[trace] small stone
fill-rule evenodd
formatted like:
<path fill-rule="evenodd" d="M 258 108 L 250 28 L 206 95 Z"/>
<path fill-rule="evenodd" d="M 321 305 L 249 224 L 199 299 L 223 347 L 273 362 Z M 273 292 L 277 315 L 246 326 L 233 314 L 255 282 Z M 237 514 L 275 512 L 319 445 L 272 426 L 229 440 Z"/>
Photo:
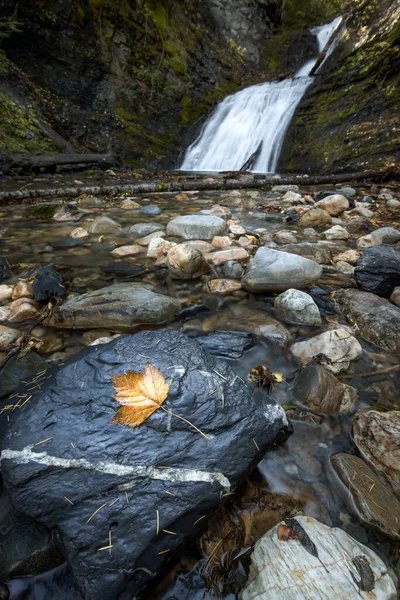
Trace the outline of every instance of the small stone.
<path fill-rule="evenodd" d="M 189 196 L 186 194 L 182 193 L 177 195 L 172 199 L 178 202 L 186 202 L 190 200 Z"/>
<path fill-rule="evenodd" d="M 386 202 L 386 206 L 389 208 L 394 209 L 400 209 L 400 201 L 395 199 L 391 199 Z"/>
<path fill-rule="evenodd" d="M 27 319 L 37 316 L 39 308 L 37 304 L 33 299 L 29 298 L 20 298 L 20 299 L 13 301 L 7 308 L 9 312 L 7 318 L 8 321 L 16 324 Z"/>
<path fill-rule="evenodd" d="M 227 262 L 223 264 L 222 269 L 223 274 L 227 277 L 229 278 L 238 279 L 242 277 L 244 270 L 244 269 L 240 263 L 235 261 L 227 261 Z"/>
<path fill-rule="evenodd" d="M 294 289 L 289 289 L 276 297 L 274 303 L 274 307 L 279 317 L 296 324 L 317 325 L 321 325 L 321 316 L 318 308 L 311 296 L 304 292 Z"/>
<path fill-rule="evenodd" d="M 238 241 L 239 246 L 243 247 L 244 248 L 248 247 L 252 245 L 252 241 L 249 237 L 245 236 L 241 236 Z"/>
<path fill-rule="evenodd" d="M 299 186 L 294 184 L 290 184 L 286 185 L 277 185 L 272 187 L 271 192 L 274 192 L 284 194 L 287 192 L 293 192 L 298 193 L 299 191 Z"/>
<path fill-rule="evenodd" d="M 231 239 L 227 236 L 216 236 L 212 239 L 211 243 L 213 247 L 218 248 L 225 248 L 229 247 L 233 244 L 232 243 Z"/>
<path fill-rule="evenodd" d="M 320 355 L 319 362 L 327 369 L 335 374 L 345 371 L 349 368 L 351 361 L 360 359 L 362 355 L 362 347 L 356 338 L 349 333 L 347 329 L 339 327 L 337 329 L 329 330 L 322 333 L 314 337 L 302 342 L 298 342 L 293 345 L 291 350 L 294 357 L 299 360 L 301 364 L 306 364 Z"/>
<path fill-rule="evenodd" d="M 83 207 L 102 206 L 106 203 L 101 199 L 95 196 L 84 196 L 78 200 L 78 204 Z"/>
<path fill-rule="evenodd" d="M 373 233 L 360 237 L 357 242 L 357 247 L 362 248 L 369 248 L 381 245 L 383 241 L 380 235 L 374 232 Z"/>
<path fill-rule="evenodd" d="M 16 329 L 15 329 L 0 325 L 0 351 L 6 351 L 9 345 L 16 341 L 22 334 Z"/>
<path fill-rule="evenodd" d="M 98 234 L 110 233 L 118 231 L 121 229 L 121 226 L 115 221 L 105 216 L 99 216 L 94 219 L 88 231 L 93 234 Z"/>
<path fill-rule="evenodd" d="M 330 214 L 326 211 L 322 209 L 318 208 L 312 208 L 302 215 L 302 216 L 298 222 L 298 227 L 313 227 L 330 225 L 332 222 L 332 218 Z"/>
<path fill-rule="evenodd" d="M 227 279 L 216 279 L 208 282 L 207 288 L 210 293 L 223 294 L 229 294 L 242 289 L 241 283 L 233 280 Z"/>
<path fill-rule="evenodd" d="M 154 232 L 149 234 L 142 238 L 137 239 L 135 240 L 137 244 L 144 247 L 148 246 L 151 242 L 151 241 L 155 239 L 160 238 L 164 235 L 165 231 L 156 231 Z"/>
<path fill-rule="evenodd" d="M 301 370 L 297 376 L 292 389 L 293 397 L 297 405 L 319 415 L 326 415 L 347 414 L 352 412 L 356 409 L 358 402 L 358 393 L 356 389 L 341 382 L 331 373 L 321 366 L 317 365 L 312 365 Z"/>
<path fill-rule="evenodd" d="M 11 286 L 3 284 L 4 285 L 0 285 L 0 302 L 6 301 L 10 299 L 11 299 L 12 293 L 14 288 Z"/>
<path fill-rule="evenodd" d="M 21 280 L 14 286 L 12 294 L 12 300 L 16 300 L 20 298 L 32 298 L 33 296 L 33 290 L 32 283 L 29 282 L 25 280 Z"/>
<path fill-rule="evenodd" d="M 343 187 L 339 189 L 338 188 L 338 193 L 349 197 L 353 197 L 357 195 L 357 191 L 354 188 L 350 187 L 346 186 L 348 187 Z"/>
<path fill-rule="evenodd" d="M 400 307 L 400 286 L 396 286 L 398 287 L 395 287 L 390 297 L 390 300 L 395 306 Z"/>
<path fill-rule="evenodd" d="M 341 272 L 344 274 L 349 275 L 353 275 L 355 270 L 355 267 L 344 261 L 337 261 L 336 264 L 336 268 Z"/>
<path fill-rule="evenodd" d="M 135 255 L 141 253 L 139 252 L 143 252 L 143 247 L 142 247 L 138 245 L 128 245 L 124 246 L 121 246 L 114 249 L 111 253 L 112 256 L 120 258 L 122 257 Z"/>
<path fill-rule="evenodd" d="M 163 210 L 159 207 L 154 205 L 149 205 L 145 206 L 140 207 L 140 213 L 151 216 L 154 216 L 159 215 L 162 211 Z"/>
<path fill-rule="evenodd" d="M 351 265 L 355 265 L 360 257 L 361 256 L 360 252 L 359 252 L 355 250 L 348 250 L 348 251 L 335 255 L 332 260 L 336 263 L 337 262 L 343 261 L 350 264 Z"/>
<path fill-rule="evenodd" d="M 211 243 L 208 242 L 203 240 L 189 240 L 187 243 L 201 251 L 203 254 L 214 251 L 214 248 Z"/>
<path fill-rule="evenodd" d="M 327 230 L 323 234 L 327 240 L 344 240 L 349 239 L 350 235 L 346 229 L 339 225 L 334 225 L 334 226 Z"/>
<path fill-rule="evenodd" d="M 373 231 L 374 235 L 378 235 L 381 237 L 384 244 L 397 244 L 400 240 L 400 231 L 393 227 L 382 227 Z"/>
<path fill-rule="evenodd" d="M 236 261 L 245 260 L 249 258 L 248 252 L 244 248 L 234 247 L 230 247 L 232 248 L 211 253 L 206 253 L 204 256 L 211 264 L 216 265 L 220 265 L 225 263 L 229 261 Z"/>
<path fill-rule="evenodd" d="M 197 214 L 178 217 L 169 222 L 167 226 L 167 235 L 171 236 L 180 237 L 186 239 L 196 239 L 211 240 L 214 236 L 225 235 L 227 232 L 227 226 L 225 221 L 219 217 Z"/>
<path fill-rule="evenodd" d="M 127 210 L 137 210 L 141 208 L 141 205 L 137 203 L 137 202 L 127 198 L 122 201 L 120 205 L 120 208 Z"/>
<path fill-rule="evenodd" d="M 167 259 L 167 264 L 170 275 L 174 279 L 196 279 L 206 274 L 210 271 L 210 267 L 203 255 L 199 250 L 185 243 L 176 245 L 168 252 Z"/>
<path fill-rule="evenodd" d="M 293 191 L 287 191 L 284 195 L 282 199 L 284 201 L 295 203 L 299 202 L 302 198 L 301 194 L 297 193 Z"/>
<path fill-rule="evenodd" d="M 349 208 L 349 203 L 348 199 L 344 196 L 340 194 L 335 194 L 327 197 L 319 201 L 315 205 L 315 207 L 323 209 L 328 212 L 332 216 L 337 216 L 342 213 Z"/>
<path fill-rule="evenodd" d="M 148 246 L 147 255 L 148 258 L 156 258 L 163 252 L 170 249 L 175 244 L 171 242 L 167 242 L 166 240 L 161 237 L 156 237 L 151 240 Z"/>
<path fill-rule="evenodd" d="M 78 239 L 90 236 L 87 230 L 81 227 L 77 227 L 70 233 L 70 237 L 74 239 Z"/>
<path fill-rule="evenodd" d="M 233 224 L 234 225 L 230 225 L 229 230 L 229 231 L 235 235 L 245 235 L 246 231 L 242 226 Z"/>
<path fill-rule="evenodd" d="M 297 240 L 296 237 L 292 232 L 288 231 L 279 231 L 273 235 L 273 240 L 278 244 L 296 244 Z"/>
<path fill-rule="evenodd" d="M 368 218 L 368 219 L 373 217 L 374 216 L 374 212 L 369 209 L 365 207 L 359 206 L 358 206 L 350 212 L 355 213 L 360 215 L 360 216 Z"/>

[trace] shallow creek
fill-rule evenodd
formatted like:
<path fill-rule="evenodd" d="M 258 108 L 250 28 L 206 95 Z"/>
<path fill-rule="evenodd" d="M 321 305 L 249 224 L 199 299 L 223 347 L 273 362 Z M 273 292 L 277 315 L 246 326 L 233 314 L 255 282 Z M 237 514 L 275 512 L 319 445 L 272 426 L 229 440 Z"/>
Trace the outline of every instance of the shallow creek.
<path fill-rule="evenodd" d="M 53 263 L 62 274 L 69 287 L 68 294 L 81 294 L 121 281 L 149 283 L 160 293 L 180 299 L 184 310 L 168 327 L 182 330 L 193 337 L 213 330 L 212 317 L 231 305 L 264 311 L 275 317 L 272 295 L 261 293 L 256 295 L 240 290 L 230 295 L 209 294 L 205 289 L 204 281 L 173 281 L 168 278 L 166 270 L 154 266 L 154 260 L 146 258 L 146 246 L 140 254 L 122 259 L 112 258 L 111 251 L 118 245 L 135 244 L 135 236 L 128 233 L 128 227 L 137 223 L 151 222 L 165 226 L 174 217 L 225 204 L 227 193 L 189 193 L 189 200 L 184 202 L 174 200 L 175 194 L 157 194 L 142 198 L 134 198 L 141 206 L 156 205 L 163 211 L 153 218 L 136 210 L 120 209 L 121 196 L 100 207 L 81 209 L 88 213 L 78 222 L 60 222 L 31 216 L 31 206 L 14 206 L 0 209 L 1 227 L 0 252 L 13 265 L 20 264 L 19 273 L 29 266 Z M 294 433 L 283 446 L 270 450 L 249 479 L 263 482 L 266 490 L 299 502 L 305 513 L 331 525 L 341 527 L 356 539 L 374 549 L 396 573 L 398 545 L 381 533 L 363 526 L 349 507 L 347 491 L 330 465 L 329 456 L 338 452 L 355 452 L 351 436 L 352 416 L 307 418 L 301 413 L 298 420 L 293 420 Z M 363 356 L 338 378 L 358 389 L 360 407 L 380 405 L 398 409 L 397 391 L 400 385 L 399 370 L 380 375 L 368 376 L 372 371 L 383 370 L 397 363 L 393 356 L 367 343 L 357 336 L 363 348 Z M 239 359 L 228 359 L 239 376 L 246 380 L 251 369 L 261 364 L 282 375 L 283 381 L 272 388 L 271 395 L 289 411 L 293 404 L 289 378 L 299 367 L 285 347 L 258 339 L 253 347 Z M 78 597 L 68 568 L 64 566 L 38 577 L 8 582 L 12 599 L 48 600 L 52 598 L 73 600 Z M 54 365 L 60 364 L 94 340 L 115 332 L 91 331 L 59 331 L 39 325 L 31 333 L 45 342 L 44 358 Z M 328 328 L 333 322 L 349 325 L 345 318 L 335 313 L 328 298 L 330 292 L 339 288 L 356 286 L 350 276 L 339 273 L 333 269 L 325 273 L 314 290 L 314 298 L 319 296 L 323 325 L 314 327 L 285 324 L 294 340 L 299 341 Z M 280 213 L 268 212 L 228 205 L 233 215 L 250 235 L 272 234 L 283 229 L 296 232 L 297 242 L 307 241 L 302 230 L 290 222 L 286 223 Z M 69 234 L 77 227 L 86 227 L 96 215 L 106 215 L 122 225 L 120 233 L 94 234 L 82 239 L 72 239 Z M 194 543 L 180 569 L 190 570 L 196 561 L 203 557 Z M 128 274 L 115 275 L 109 265 L 118 262 L 137 268 L 138 275 Z M 158 598 L 163 598 L 169 587 L 174 586 L 172 574 L 159 589 Z M 196 589 L 195 582 L 190 598 L 212 598 L 207 592 Z M 355 247 L 355 240 L 337 242 L 344 250 Z M 180 597 L 180 587 L 169 593 L 168 598 Z M 244 312 L 241 329 L 246 331 L 246 316 L 249 312 Z M 256 192 L 256 203 L 261 202 L 263 193 Z M 220 319 L 217 330 L 228 329 Z M 242 192 L 242 199 L 252 195 Z M 18 280 L 17 274 L 11 283 Z"/>

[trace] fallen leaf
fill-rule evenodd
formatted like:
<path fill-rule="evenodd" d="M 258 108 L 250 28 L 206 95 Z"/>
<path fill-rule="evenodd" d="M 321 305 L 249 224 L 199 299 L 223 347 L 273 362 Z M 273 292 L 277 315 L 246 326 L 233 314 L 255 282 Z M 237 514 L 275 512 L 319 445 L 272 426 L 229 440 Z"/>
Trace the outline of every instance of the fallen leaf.
<path fill-rule="evenodd" d="M 170 386 L 165 379 L 160 371 L 148 362 L 141 374 L 129 371 L 125 374 L 111 376 L 116 392 L 114 398 L 122 405 L 111 422 L 116 423 L 134 428 L 141 424 L 154 412 L 161 406 L 167 397 Z"/>
<path fill-rule="evenodd" d="M 283 381 L 283 377 L 281 373 L 275 372 L 274 371 L 273 375 L 275 379 L 276 383 L 281 383 Z"/>

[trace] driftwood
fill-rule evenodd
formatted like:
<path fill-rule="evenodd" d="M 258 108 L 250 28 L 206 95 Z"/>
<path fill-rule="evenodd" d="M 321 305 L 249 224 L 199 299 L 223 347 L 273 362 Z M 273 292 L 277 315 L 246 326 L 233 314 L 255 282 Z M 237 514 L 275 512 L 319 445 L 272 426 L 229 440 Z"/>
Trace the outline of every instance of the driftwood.
<path fill-rule="evenodd" d="M 54 169 L 60 166 L 68 166 L 85 165 L 83 166 L 96 165 L 106 167 L 111 166 L 115 158 L 110 154 L 89 154 L 67 153 L 62 154 L 40 155 L 11 155 L 10 166 L 16 168 L 20 168 L 32 170 L 41 169 Z"/>
<path fill-rule="evenodd" d="M 27 189 L 16 191 L 8 191 L 0 192 L 0 205 L 38 199 L 69 198 L 85 194 L 93 195 L 123 193 L 142 194 L 172 192 L 201 191 L 227 191 L 237 189 L 268 189 L 274 185 L 281 185 L 296 184 L 305 186 L 312 185 L 341 183 L 368 180 L 380 182 L 389 177 L 393 179 L 400 178 L 400 170 L 396 167 L 377 170 L 367 170 L 362 172 L 317 176 L 310 176 L 304 175 L 279 177 L 272 175 L 267 176 L 263 179 L 258 178 L 241 181 L 216 179 L 212 181 L 197 180 L 170 182 L 157 182 L 133 184 L 122 184 L 95 186 L 78 186 L 31 190 Z"/>
<path fill-rule="evenodd" d="M 325 59 L 330 48 L 334 42 L 343 24 L 343 20 L 341 20 L 339 24 L 336 28 L 331 35 L 329 39 L 319 56 L 316 62 L 309 73 L 309 76 L 313 76 L 317 71 Z"/>

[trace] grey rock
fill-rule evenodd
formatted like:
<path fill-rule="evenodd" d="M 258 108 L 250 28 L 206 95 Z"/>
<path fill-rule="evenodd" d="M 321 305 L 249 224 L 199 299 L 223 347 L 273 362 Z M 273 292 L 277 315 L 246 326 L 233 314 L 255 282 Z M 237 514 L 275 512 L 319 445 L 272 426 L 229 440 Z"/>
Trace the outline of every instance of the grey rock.
<path fill-rule="evenodd" d="M 173 318 L 180 311 L 180 302 L 176 299 L 155 293 L 145 285 L 129 283 L 119 283 L 67 300 L 56 310 L 50 322 L 51 326 L 64 329 L 107 329 L 111 331 L 132 331 L 140 325 L 154 325 L 161 324 Z"/>
<path fill-rule="evenodd" d="M 357 195 L 357 191 L 354 188 L 350 187 L 343 187 L 337 190 L 338 195 L 339 194 L 342 194 L 351 198 Z"/>
<path fill-rule="evenodd" d="M 155 232 L 164 231 L 165 227 L 157 223 L 136 223 L 130 227 L 129 232 L 140 237 L 146 237 Z"/>
<path fill-rule="evenodd" d="M 0 351 L 6 350 L 10 344 L 14 342 L 21 336 L 21 332 L 17 329 L 11 328 L 6 326 L 0 325 Z"/>
<path fill-rule="evenodd" d="M 244 352 L 254 347 L 256 343 L 256 341 L 253 335 L 245 332 L 231 331 L 216 331 L 203 336 L 196 337 L 196 340 L 206 351 L 213 355 L 221 358 L 236 359 L 236 360 L 242 357 Z"/>
<path fill-rule="evenodd" d="M 330 214 L 325 210 L 321 208 L 312 208 L 303 214 L 298 223 L 298 227 L 314 227 L 330 225 L 332 222 L 332 218 Z"/>
<path fill-rule="evenodd" d="M 400 231 L 393 227 L 380 227 L 373 232 L 381 237 L 384 244 L 395 244 L 400 241 Z"/>
<path fill-rule="evenodd" d="M 348 330 L 341 327 L 336 328 L 338 329 L 329 330 L 305 341 L 295 343 L 291 350 L 294 357 L 300 361 L 303 365 L 308 363 L 312 360 L 321 355 L 320 362 L 330 371 L 336 374 L 340 372 L 345 371 L 349 368 L 351 361 L 358 360 L 362 355 L 362 347 L 356 338 L 350 334 Z"/>
<path fill-rule="evenodd" d="M 240 263 L 232 260 L 228 261 L 222 265 L 222 271 L 225 276 L 229 278 L 236 279 L 238 279 L 242 277 L 244 270 L 244 269 Z"/>
<path fill-rule="evenodd" d="M 163 210 L 159 207 L 154 205 L 147 205 L 141 207 L 139 212 L 146 215 L 154 216 L 159 215 L 162 211 Z"/>
<path fill-rule="evenodd" d="M 242 283 L 244 288 L 250 291 L 284 291 L 290 288 L 303 288 L 318 280 L 322 273 L 322 267 L 315 262 L 300 256 L 267 248 L 259 248 L 255 256 L 251 261 L 242 278 Z"/>
<path fill-rule="evenodd" d="M 285 252 L 298 255 L 307 258 L 316 262 L 319 264 L 328 264 L 331 262 L 332 254 L 331 250 L 326 246 L 322 244 L 316 243 L 306 242 L 295 244 L 288 244 L 281 247 L 279 249 Z"/>
<path fill-rule="evenodd" d="M 277 185 L 272 187 L 271 192 L 274 192 L 284 194 L 289 191 L 297 193 L 299 192 L 299 186 L 294 184 L 289 184 L 287 185 Z"/>
<path fill-rule="evenodd" d="M 46 526 L 57 526 L 81 596 L 98 600 L 130 600 L 141 595 L 151 598 L 151 586 L 171 569 L 167 548 L 177 558 L 193 532 L 193 524 L 204 515 L 212 514 L 221 503 L 221 494 L 235 488 L 283 432 L 282 442 L 290 431 L 284 410 L 265 394 L 253 390 L 236 375 L 227 363 L 212 356 L 196 342 L 175 331 L 161 330 L 121 336 L 109 344 L 85 349 L 70 363 L 57 370 L 32 404 L 28 404 L 10 427 L 2 448 L 2 471 L 14 506 L 22 513 L 34 518 Z M 188 423 L 157 410 L 135 429 L 112 420 L 121 407 L 113 397 L 115 392 L 111 376 L 132 371 L 141 373 L 149 360 L 171 385 L 164 407 L 197 426 L 209 439 L 205 438 Z M 44 436 L 52 439 L 40 446 L 33 445 Z M 112 553 L 97 550 L 108 546 L 111 538 Z M 66 502 L 65 494 L 73 504 Z"/>
<path fill-rule="evenodd" d="M 349 208 L 349 202 L 347 198 L 343 195 L 339 194 L 334 194 L 336 195 L 331 195 L 319 201 L 315 205 L 315 207 L 325 210 L 332 216 L 335 217 L 342 213 Z"/>
<path fill-rule="evenodd" d="M 318 325 L 322 322 L 319 310 L 312 297 L 308 294 L 299 290 L 293 289 L 289 289 L 276 297 L 274 301 L 274 307 L 278 317 L 295 324 Z"/>
<path fill-rule="evenodd" d="M 113 233 L 121 229 L 121 226 L 117 222 L 110 218 L 105 216 L 97 216 L 93 221 L 88 230 L 90 233 L 95 234 Z"/>
<path fill-rule="evenodd" d="M 78 203 L 80 207 L 85 207 L 102 206 L 106 203 L 101 199 L 95 196 L 83 196 L 83 197 L 79 199 Z"/>
<path fill-rule="evenodd" d="M 400 207 L 400 201 L 395 199 L 391 199 L 386 202 L 386 206 L 393 209 L 399 209 Z"/>
<path fill-rule="evenodd" d="M 341 382 L 331 373 L 321 366 L 317 365 L 312 365 L 301 370 L 298 375 L 293 385 L 292 391 L 294 400 L 301 408 L 305 408 L 318 415 L 324 415 L 346 414 L 355 410 L 358 403 L 358 393 L 356 389 Z"/>
<path fill-rule="evenodd" d="M 178 217 L 169 222 L 167 226 L 167 235 L 172 236 L 195 240 L 210 240 L 215 236 L 225 235 L 228 234 L 228 229 L 225 221 L 219 217 L 196 214 Z"/>

